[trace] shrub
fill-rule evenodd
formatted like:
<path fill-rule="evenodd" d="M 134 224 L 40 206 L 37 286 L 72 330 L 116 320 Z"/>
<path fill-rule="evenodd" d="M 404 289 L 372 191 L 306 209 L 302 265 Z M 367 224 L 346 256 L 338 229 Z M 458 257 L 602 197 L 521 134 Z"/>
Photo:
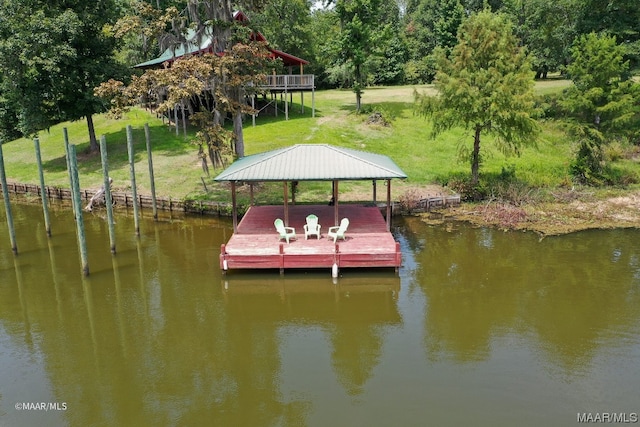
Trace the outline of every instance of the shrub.
<path fill-rule="evenodd" d="M 399 203 L 401 208 L 404 212 L 411 213 L 419 207 L 419 203 L 422 197 L 417 189 L 409 189 L 402 194 L 399 198 Z"/>
<path fill-rule="evenodd" d="M 546 93 L 548 94 L 537 95 L 534 99 L 534 104 L 536 109 L 542 111 L 542 117 L 540 118 L 555 119 L 560 118 L 564 116 L 564 113 L 559 101 L 560 101 L 562 97 L 562 93 Z"/>
<path fill-rule="evenodd" d="M 482 180 L 477 184 L 473 184 L 470 177 L 454 177 L 448 180 L 448 186 L 454 191 L 460 194 L 463 201 L 471 201 L 469 202 L 480 201 L 486 199 L 488 192 Z"/>

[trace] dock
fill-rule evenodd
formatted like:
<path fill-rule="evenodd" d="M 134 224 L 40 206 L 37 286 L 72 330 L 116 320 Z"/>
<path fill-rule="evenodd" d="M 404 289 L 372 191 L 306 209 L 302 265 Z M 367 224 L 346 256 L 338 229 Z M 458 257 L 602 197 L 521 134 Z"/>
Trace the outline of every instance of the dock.
<path fill-rule="evenodd" d="M 297 238 L 287 243 L 279 238 L 273 223 L 276 218 L 284 219 L 285 212 L 283 206 L 251 206 L 238 225 L 237 230 L 226 244 L 221 245 L 220 260 L 220 267 L 223 272 L 236 269 L 279 269 L 281 273 L 286 269 L 320 269 L 376 267 L 399 268 L 402 260 L 399 244 L 387 229 L 387 223 L 379 208 L 360 205 L 342 204 L 340 208 L 340 218 L 348 218 L 350 223 L 346 233 L 346 239 L 335 242 L 327 234 L 329 227 L 334 226 L 334 207 L 323 205 L 297 205 L 288 207 L 288 226 L 295 228 Z M 321 227 L 321 236 L 305 238 L 303 226 L 309 213 L 318 216 Z"/>

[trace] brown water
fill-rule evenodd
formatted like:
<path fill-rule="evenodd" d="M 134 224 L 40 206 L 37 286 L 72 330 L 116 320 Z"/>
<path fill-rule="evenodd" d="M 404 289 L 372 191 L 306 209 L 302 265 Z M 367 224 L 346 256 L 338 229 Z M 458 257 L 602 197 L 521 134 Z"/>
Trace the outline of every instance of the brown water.
<path fill-rule="evenodd" d="M 213 218 L 164 217 L 160 222 L 142 219 L 140 239 L 135 237 L 132 217 L 117 215 L 117 256 L 111 257 L 106 222 L 101 214 L 85 215 L 91 276 L 82 279 L 71 211 L 56 209 L 52 214 L 53 238 L 46 238 L 40 207 L 13 203 L 19 256 L 11 253 L 4 209 L 0 206 L 0 426 L 463 426 L 575 426 L 579 413 L 621 413 L 631 421 L 640 410 L 640 230 L 593 231 L 542 239 L 527 233 L 508 233 L 456 224 L 428 226 L 415 219 L 396 221 L 395 234 L 404 251 L 404 264 L 398 276 L 388 270 L 345 270 L 334 286 L 329 271 L 301 272 L 264 272 L 220 274 L 217 258 L 220 247 L 231 235 L 230 221 Z"/>

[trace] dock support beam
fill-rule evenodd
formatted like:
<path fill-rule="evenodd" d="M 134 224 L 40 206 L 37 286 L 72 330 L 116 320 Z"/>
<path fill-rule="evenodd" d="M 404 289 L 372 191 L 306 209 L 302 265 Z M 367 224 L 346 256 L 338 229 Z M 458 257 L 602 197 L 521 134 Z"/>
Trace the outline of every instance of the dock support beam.
<path fill-rule="evenodd" d="M 289 226 L 289 220 L 288 199 L 288 185 L 287 181 L 283 181 L 284 202 L 284 220 L 285 226 Z"/>
<path fill-rule="evenodd" d="M 236 233 L 237 232 L 238 222 L 237 199 L 236 194 L 236 183 L 235 181 L 231 181 L 232 208 L 233 226 L 234 233 Z"/>

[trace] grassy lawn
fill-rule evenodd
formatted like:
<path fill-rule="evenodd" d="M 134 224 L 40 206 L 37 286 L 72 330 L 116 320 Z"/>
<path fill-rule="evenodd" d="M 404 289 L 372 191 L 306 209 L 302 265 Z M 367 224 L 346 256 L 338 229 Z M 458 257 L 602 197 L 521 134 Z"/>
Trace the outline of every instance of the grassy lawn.
<path fill-rule="evenodd" d="M 452 176 L 469 174 L 469 163 L 458 161 L 461 146 L 471 146 L 472 135 L 457 128 L 431 139 L 431 125 L 423 118 L 413 114 L 413 91 L 434 91 L 430 85 L 421 86 L 381 87 L 366 89 L 363 98 L 364 108 L 381 112 L 392 121 L 389 127 L 366 124 L 367 114 L 354 115 L 355 95 L 349 90 L 318 91 L 315 95 L 315 117 L 311 117 L 311 93 L 304 93 L 305 112 L 301 113 L 300 94 L 293 94 L 293 105 L 289 105 L 289 120 L 284 120 L 284 112 L 275 117 L 272 112 L 260 114 L 254 127 L 250 118 L 245 123 L 244 133 L 247 155 L 299 143 L 323 143 L 389 155 L 410 177 L 404 182 L 393 183 L 393 197 L 397 198 L 409 188 L 417 188 L 427 193 L 430 185 L 446 183 Z M 116 121 L 101 115 L 94 117 L 97 135 L 106 135 L 110 170 L 115 189 L 124 190 L 130 187 L 125 128 L 129 124 L 133 127 L 136 156 L 136 176 L 139 192 L 150 194 L 150 186 L 143 124 L 149 124 L 153 149 L 153 160 L 157 194 L 163 197 L 226 200 L 230 197 L 225 185 L 214 183 L 213 178 L 219 171 L 212 170 L 209 178 L 202 171 L 195 146 L 189 143 L 193 130 L 185 138 L 181 131 L 179 136 L 151 112 L 135 108 L 123 119 Z M 573 154 L 573 146 L 558 125 L 543 122 L 543 132 L 536 147 L 525 148 L 519 157 L 506 157 L 494 148 L 489 138 L 485 137 L 482 143 L 483 162 L 481 174 L 497 175 L 506 170 L 515 171 L 516 178 L 535 186 L 554 187 L 570 181 L 568 166 Z M 40 134 L 40 139 L 46 184 L 68 187 L 68 178 L 65 169 L 63 127 L 68 129 L 70 143 L 77 145 L 80 153 L 80 179 L 82 188 L 99 188 L 102 182 L 100 155 L 87 156 L 88 138 L 85 121 L 59 124 Z M 3 147 L 8 181 L 37 184 L 38 178 L 33 142 L 25 139 L 8 142 Z M 328 200 L 330 183 L 303 182 L 298 186 L 297 201 Z M 368 200 L 371 196 L 371 182 L 347 182 L 340 186 L 346 200 Z M 259 202 L 281 202 L 281 184 L 264 184 L 256 194 Z M 536 84 L 538 93 L 558 91 L 570 84 L 563 80 L 553 79 Z M 638 168 L 638 164 L 631 162 L 624 167 Z M 241 197 L 247 197 L 248 189 L 241 189 Z"/>

